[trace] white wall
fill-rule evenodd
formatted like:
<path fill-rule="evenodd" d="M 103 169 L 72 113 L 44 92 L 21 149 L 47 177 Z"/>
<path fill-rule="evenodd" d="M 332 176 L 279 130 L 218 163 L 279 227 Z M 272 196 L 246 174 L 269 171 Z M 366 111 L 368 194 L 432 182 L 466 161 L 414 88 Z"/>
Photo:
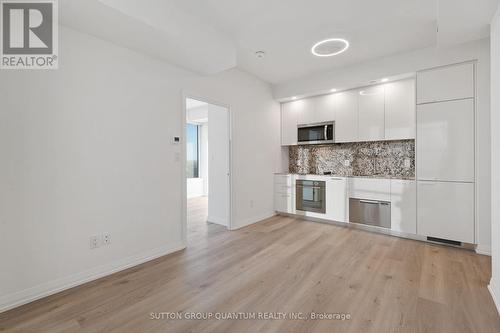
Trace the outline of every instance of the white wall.
<path fill-rule="evenodd" d="M 172 143 L 172 136 L 183 135 L 182 102 L 183 90 L 231 105 L 234 116 L 234 226 L 241 226 L 271 214 L 273 210 L 272 172 L 280 168 L 275 158 L 279 151 L 279 107 L 273 100 L 269 86 L 251 75 L 233 69 L 213 77 L 201 77 L 168 64 L 66 28 L 60 28 L 60 69 L 53 71 L 1 71 L 0 76 L 0 185 L 0 309 L 7 308 L 183 247 L 182 228 L 182 145 Z M 89 236 L 109 231 L 112 239 L 112 245 L 89 250 Z"/>
<path fill-rule="evenodd" d="M 499 173 L 500 167 L 500 6 L 496 13 L 491 26 L 491 111 L 491 124 L 492 144 L 491 148 L 492 154 L 492 197 L 491 201 L 492 213 L 492 276 L 489 288 L 491 292 L 500 314 L 500 177 Z"/>
<path fill-rule="evenodd" d="M 208 104 L 208 115 L 210 130 L 208 134 L 209 149 L 208 150 L 208 169 L 209 179 L 208 186 L 210 195 L 208 202 L 208 221 L 226 226 L 229 226 L 229 217 L 230 191 L 228 174 L 230 170 L 229 149 L 229 110 L 224 107 Z"/>
<path fill-rule="evenodd" d="M 478 161 L 477 176 L 477 210 L 478 232 L 477 236 L 478 244 L 478 252 L 488 254 L 491 250 L 491 160 L 490 109 L 490 55 L 489 38 L 464 44 L 448 47 L 423 49 L 372 60 L 367 62 L 332 71 L 319 73 L 308 77 L 295 80 L 274 87 L 274 96 L 278 99 L 284 99 L 293 96 L 301 96 L 320 91 L 328 91 L 333 88 L 343 89 L 366 85 L 368 81 L 417 71 L 423 69 L 470 60 L 477 59 L 477 129 L 477 157 Z"/>

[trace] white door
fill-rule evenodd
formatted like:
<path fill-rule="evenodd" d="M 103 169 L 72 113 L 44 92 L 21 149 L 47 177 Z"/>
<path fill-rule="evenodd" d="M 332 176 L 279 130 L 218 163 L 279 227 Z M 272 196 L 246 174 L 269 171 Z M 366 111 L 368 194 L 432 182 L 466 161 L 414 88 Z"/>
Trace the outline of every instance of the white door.
<path fill-rule="evenodd" d="M 327 180 L 326 189 L 326 218 L 330 220 L 341 222 L 347 222 L 347 179 L 343 177 L 332 177 Z"/>
<path fill-rule="evenodd" d="M 439 238 L 469 243 L 474 243 L 474 184 L 470 183 L 440 182 L 435 182 L 419 181 L 417 191 L 417 231 L 419 235 Z"/>
<path fill-rule="evenodd" d="M 209 162 L 208 166 L 209 180 L 208 221 L 214 223 L 229 226 L 230 198 L 230 184 L 229 173 L 230 169 L 229 148 L 229 112 L 227 108 L 209 104 L 208 107 L 208 122 L 209 126 L 208 135 L 208 150 Z"/>
<path fill-rule="evenodd" d="M 441 101 L 458 99 L 471 98 L 475 96 L 474 85 L 474 67 L 473 63 L 466 63 L 462 64 L 441 67 L 424 71 L 417 73 L 417 104 Z"/>
<path fill-rule="evenodd" d="M 415 79 L 408 79 L 385 84 L 385 139 L 388 140 L 415 139 L 415 129 L 416 125 L 415 120 L 416 105 L 415 94 Z"/>
<path fill-rule="evenodd" d="M 474 151 L 475 147 L 474 122 L 474 99 L 461 100 L 426 104 L 417 106 L 417 179 L 422 180 L 432 180 L 474 182 Z"/>
<path fill-rule="evenodd" d="M 391 229 L 396 231 L 414 234 L 416 234 L 416 182 L 413 180 L 407 180 L 391 179 Z"/>
<path fill-rule="evenodd" d="M 354 142 L 358 141 L 358 91 L 346 91 L 335 94 L 336 105 L 335 112 L 335 142 Z"/>
<path fill-rule="evenodd" d="M 374 87 L 368 87 L 359 90 L 359 116 L 358 141 L 377 141 L 384 140 L 385 135 L 384 112 L 384 103 L 385 95 L 383 86 L 376 86 Z"/>
<path fill-rule="evenodd" d="M 298 112 L 298 124 L 300 125 L 317 123 L 315 106 L 316 98 L 306 98 L 308 99 L 303 99 L 295 102 Z"/>
<path fill-rule="evenodd" d="M 325 95 L 321 96 L 315 98 L 315 122 L 327 122 L 334 121 L 335 117 L 336 99 L 334 93 L 329 95 Z"/>
<path fill-rule="evenodd" d="M 295 145 L 297 144 L 297 130 L 298 116 L 300 112 L 301 101 L 293 101 L 295 102 L 284 103 L 282 104 L 281 125 L 282 143 L 281 141 L 282 146 Z"/>

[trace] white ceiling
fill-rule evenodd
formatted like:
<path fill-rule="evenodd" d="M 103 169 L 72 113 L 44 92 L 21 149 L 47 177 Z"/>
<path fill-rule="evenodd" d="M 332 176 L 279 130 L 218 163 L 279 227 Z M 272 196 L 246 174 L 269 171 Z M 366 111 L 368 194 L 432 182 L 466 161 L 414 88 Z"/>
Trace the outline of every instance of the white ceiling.
<path fill-rule="evenodd" d="M 488 24 L 500 0 L 257 0 L 64 0 L 65 5 L 61 14 L 63 23 L 85 30 L 93 29 L 91 33 L 168 60 L 181 66 L 206 74 L 236 66 L 274 84 L 282 83 L 288 80 L 335 68 L 343 67 L 375 58 L 427 47 L 460 43 L 488 36 Z M 311 46 L 320 39 L 339 37 L 349 40 L 351 46 L 345 53 L 331 58 L 317 58 L 310 53 Z M 267 52 L 265 58 L 256 58 L 254 53 L 260 50 Z M 109 12 L 111 7 L 115 12 L 97 16 L 103 11 Z M 128 29 L 122 25 L 133 25 L 134 29 Z M 68 3 L 78 3 L 73 9 Z M 111 22 L 120 23 L 116 28 Z"/>
<path fill-rule="evenodd" d="M 187 98 L 186 101 L 186 108 L 187 110 L 204 106 L 205 106 L 208 104 L 205 102 L 189 98 Z"/>

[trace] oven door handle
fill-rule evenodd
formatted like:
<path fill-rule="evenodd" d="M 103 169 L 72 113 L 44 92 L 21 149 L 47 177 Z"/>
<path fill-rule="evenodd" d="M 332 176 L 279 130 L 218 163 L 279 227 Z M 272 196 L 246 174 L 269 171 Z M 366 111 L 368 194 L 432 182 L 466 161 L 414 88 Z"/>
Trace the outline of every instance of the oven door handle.
<path fill-rule="evenodd" d="M 317 189 L 324 189 L 324 187 L 316 186 L 308 186 L 296 185 L 297 188 L 301 188 L 304 189 L 302 188 Z"/>

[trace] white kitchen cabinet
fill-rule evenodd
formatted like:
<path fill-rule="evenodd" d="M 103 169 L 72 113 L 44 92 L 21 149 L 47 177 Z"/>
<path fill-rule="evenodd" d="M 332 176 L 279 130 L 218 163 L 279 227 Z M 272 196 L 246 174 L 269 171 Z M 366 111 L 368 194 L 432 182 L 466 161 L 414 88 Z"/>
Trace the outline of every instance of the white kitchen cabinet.
<path fill-rule="evenodd" d="M 298 104 L 298 124 L 300 125 L 317 123 L 316 110 L 316 98 L 306 98 L 308 99 L 303 99 L 295 102 Z"/>
<path fill-rule="evenodd" d="M 330 122 L 335 120 L 336 96 L 335 94 L 331 94 L 327 95 L 319 96 L 314 99 L 315 108 L 314 123 Z"/>
<path fill-rule="evenodd" d="M 291 214 L 295 213 L 295 199 L 294 180 L 293 175 L 279 174 L 274 175 L 274 207 L 275 211 L 285 213 Z"/>
<path fill-rule="evenodd" d="M 354 142 L 358 141 L 358 92 L 354 90 L 355 91 L 349 91 L 341 92 L 336 94 L 335 121 L 335 140 L 337 143 L 344 142 Z"/>
<path fill-rule="evenodd" d="M 374 86 L 360 89 L 358 95 L 358 115 L 359 119 L 358 132 L 358 141 L 377 141 L 384 140 L 385 136 L 384 111 L 384 101 L 385 97 L 384 90 L 384 86 Z"/>
<path fill-rule="evenodd" d="M 416 195 L 416 182 L 413 180 L 409 180 L 391 179 L 391 229 L 395 231 L 413 234 L 417 234 L 416 207 L 417 202 Z"/>
<path fill-rule="evenodd" d="M 419 235 L 469 243 L 474 243 L 474 183 L 438 182 L 418 181 L 417 188 L 417 231 Z"/>
<path fill-rule="evenodd" d="M 417 73 L 417 104 L 458 99 L 471 98 L 475 96 L 474 79 L 474 64 L 470 62 L 454 65 L 440 67 L 423 71 Z"/>
<path fill-rule="evenodd" d="M 302 101 L 295 101 L 293 102 L 283 103 L 281 113 L 281 142 L 282 146 L 295 145 L 297 144 L 297 131 L 298 117 L 302 107 Z"/>
<path fill-rule="evenodd" d="M 385 140 L 415 139 L 415 129 L 416 125 L 415 120 L 416 116 L 415 83 L 415 79 L 410 79 L 406 80 L 396 81 L 384 85 L 385 89 Z"/>
<path fill-rule="evenodd" d="M 357 178 L 355 177 L 349 179 L 349 197 L 352 198 L 372 200 L 383 201 L 390 202 L 391 198 L 390 192 L 391 186 L 390 179 L 376 178 L 365 178 L 361 177 Z"/>
<path fill-rule="evenodd" d="M 474 99 L 467 99 L 420 105 L 417 108 L 417 180 L 426 180 L 455 181 L 474 182 L 474 153 L 475 145 L 474 122 Z"/>
<path fill-rule="evenodd" d="M 347 191 L 347 179 L 344 177 L 331 177 L 327 179 L 326 188 L 326 219 L 327 219 L 339 222 L 347 222 L 347 212 L 348 208 Z"/>

